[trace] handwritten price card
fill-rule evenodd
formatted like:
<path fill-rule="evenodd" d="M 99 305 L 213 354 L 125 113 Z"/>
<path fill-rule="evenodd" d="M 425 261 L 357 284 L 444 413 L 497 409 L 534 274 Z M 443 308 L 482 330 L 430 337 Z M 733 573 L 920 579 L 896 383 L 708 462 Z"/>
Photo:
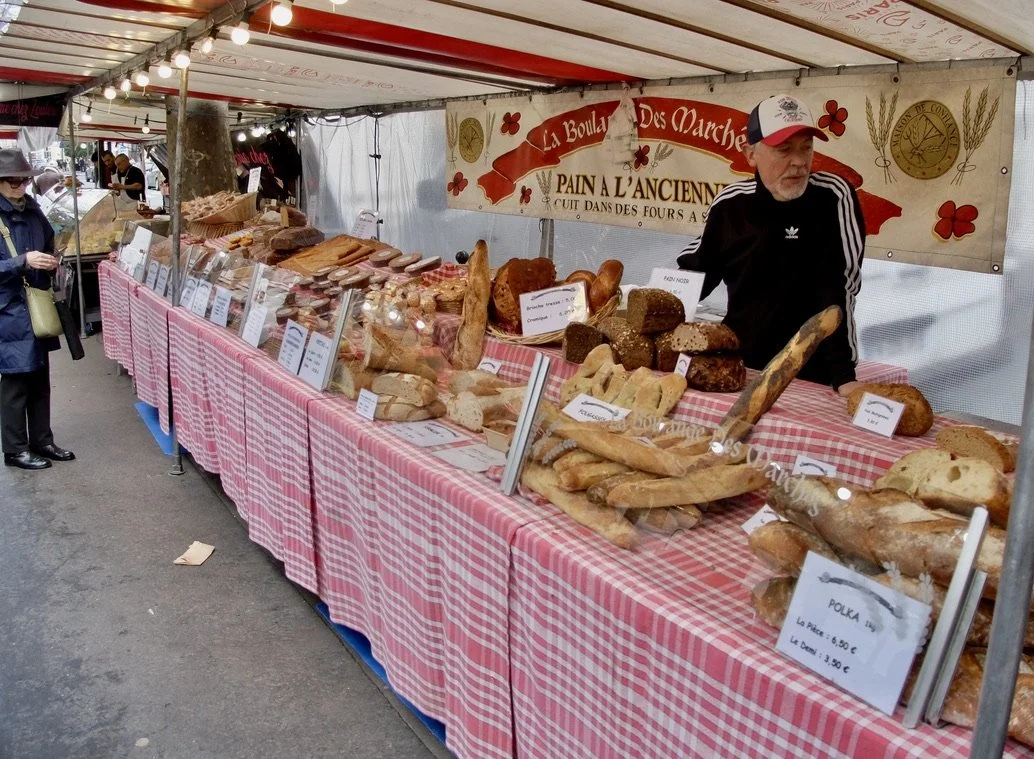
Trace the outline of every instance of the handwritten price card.
<path fill-rule="evenodd" d="M 588 320 L 589 313 L 586 289 L 584 282 L 577 282 L 572 284 L 545 289 L 520 295 L 520 303 L 523 335 L 528 337 L 564 329 L 571 322 L 584 322 Z"/>
<path fill-rule="evenodd" d="M 776 646 L 779 651 L 888 715 L 893 714 L 917 650 L 925 640 L 931 613 L 931 607 L 809 551 Z"/>

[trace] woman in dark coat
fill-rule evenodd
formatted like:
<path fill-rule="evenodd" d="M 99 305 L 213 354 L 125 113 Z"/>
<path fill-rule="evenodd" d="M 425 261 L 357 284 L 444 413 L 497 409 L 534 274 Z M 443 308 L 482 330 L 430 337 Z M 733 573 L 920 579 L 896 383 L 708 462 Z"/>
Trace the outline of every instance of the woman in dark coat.
<path fill-rule="evenodd" d="M 50 460 L 69 461 L 75 458 L 73 453 L 55 446 L 50 424 L 50 401 L 49 352 L 60 348 L 58 338 L 37 339 L 34 335 L 25 299 L 24 283 L 43 289 L 51 288 L 51 271 L 56 269 L 59 260 L 52 255 L 54 248 L 54 232 L 35 200 L 26 193 L 27 186 L 35 172 L 19 149 L 0 149 L 0 433 L 5 465 L 32 470 L 49 468 Z"/>

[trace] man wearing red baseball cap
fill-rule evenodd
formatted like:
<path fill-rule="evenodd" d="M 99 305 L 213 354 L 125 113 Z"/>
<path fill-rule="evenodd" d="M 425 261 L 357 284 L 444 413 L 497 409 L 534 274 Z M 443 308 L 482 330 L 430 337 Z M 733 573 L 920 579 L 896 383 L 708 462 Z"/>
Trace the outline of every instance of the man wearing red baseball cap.
<path fill-rule="evenodd" d="M 816 126 L 806 103 L 795 97 L 783 94 L 764 99 L 752 110 L 748 122 L 745 155 L 756 176 L 726 186 L 716 197 L 709 208 L 703 235 L 689 244 L 678 258 L 679 268 L 705 272 L 703 299 L 723 280 L 728 287 L 728 309 L 724 322 L 738 334 L 747 367 L 761 369 L 778 353 L 806 320 L 831 305 L 839 305 L 845 316 L 839 329 L 823 343 L 800 374 L 801 378 L 832 386 L 845 396 L 854 388 L 857 347 L 853 310 L 861 282 L 860 268 L 864 251 L 864 222 L 857 197 L 851 185 L 835 174 L 811 171 L 814 139 L 829 140 Z"/>

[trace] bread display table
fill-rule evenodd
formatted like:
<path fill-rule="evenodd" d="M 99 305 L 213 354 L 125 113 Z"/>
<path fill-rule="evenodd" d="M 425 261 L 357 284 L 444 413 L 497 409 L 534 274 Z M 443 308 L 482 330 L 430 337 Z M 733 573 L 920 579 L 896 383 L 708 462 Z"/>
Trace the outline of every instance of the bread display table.
<path fill-rule="evenodd" d="M 217 441 L 208 384 L 204 369 L 203 334 L 219 329 L 181 308 L 169 310 L 169 373 L 172 396 L 173 417 L 179 441 L 191 454 L 195 462 L 205 470 L 214 473 L 219 473 L 220 467 L 216 449 Z"/>
<path fill-rule="evenodd" d="M 99 270 L 102 294 L 102 314 L 106 304 L 109 316 L 102 329 L 105 355 L 121 364 L 131 375 L 135 373 L 131 334 L 130 299 L 138 284 L 134 279 L 109 261 L 101 261 Z"/>
<path fill-rule="evenodd" d="M 465 473 L 391 433 L 389 425 L 361 420 L 348 400 L 336 399 L 311 405 L 310 430 L 316 529 L 319 558 L 319 592 L 329 608 L 332 619 L 364 632 L 395 689 L 424 712 L 446 723 L 448 744 L 460 757 L 512 757 L 512 725 L 508 631 L 510 544 L 525 525 L 548 516 L 552 510 L 501 496 L 496 485 L 482 476 Z"/>
<path fill-rule="evenodd" d="M 136 369 L 135 384 L 138 398 L 145 403 L 164 411 L 167 421 L 169 392 L 168 379 L 168 314 L 171 309 L 168 303 L 147 287 L 137 286 L 130 300 L 130 316 L 133 362 Z"/>
<path fill-rule="evenodd" d="M 645 537 L 639 551 L 621 551 L 551 508 L 503 496 L 487 477 L 463 473 L 393 434 L 388 424 L 363 421 L 347 399 L 318 393 L 231 334 L 179 309 L 167 319 L 174 356 L 195 341 L 202 391 L 177 391 L 183 404 L 208 403 L 212 420 L 194 426 L 194 434 L 214 437 L 213 452 L 225 487 L 247 520 L 250 537 L 284 562 L 286 576 L 325 599 L 334 620 L 366 633 L 394 688 L 423 711 L 446 724 L 449 747 L 460 757 L 798 756 L 927 757 L 964 755 L 972 734 L 959 728 L 905 730 L 898 716 L 888 718 L 774 652 L 776 632 L 755 619 L 749 601 L 750 587 L 769 573 L 749 555 L 741 525 L 760 505 L 758 499 L 741 499 L 671 539 Z M 802 452 L 836 465 L 846 479 L 869 483 L 888 463 L 930 439 L 884 438 L 851 427 L 843 401 L 824 388 L 797 381 L 755 428 L 752 440 L 773 459 L 788 466 Z M 736 395 L 688 393 L 675 418 L 714 425 L 732 403 Z M 518 383 L 525 379 L 534 349 L 487 340 L 487 356 L 503 361 L 501 377 Z M 904 379 L 899 369 L 863 364 L 860 377 L 888 381 Z M 574 368 L 557 360 L 550 392 Z M 138 295 L 158 314 L 164 304 Z M 1010 742 L 1007 756 L 1029 756 Z"/>

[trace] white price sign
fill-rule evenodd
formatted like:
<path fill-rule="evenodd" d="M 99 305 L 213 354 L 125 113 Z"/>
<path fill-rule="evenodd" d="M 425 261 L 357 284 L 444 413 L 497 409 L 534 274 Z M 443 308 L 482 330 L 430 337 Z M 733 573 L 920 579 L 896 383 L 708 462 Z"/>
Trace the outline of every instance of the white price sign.
<path fill-rule="evenodd" d="M 570 284 L 541 290 L 520 295 L 521 318 L 523 335 L 527 337 L 564 329 L 569 322 L 584 322 L 588 320 L 589 312 L 585 282 L 576 282 Z"/>
<path fill-rule="evenodd" d="M 577 420 L 592 422 L 607 422 L 621 420 L 629 414 L 630 410 L 605 402 L 583 393 L 574 398 L 563 410 L 565 414 Z"/>
<path fill-rule="evenodd" d="M 149 263 L 147 275 L 145 282 L 145 285 L 148 289 L 155 290 L 159 274 L 160 265 L 156 260 Z"/>
<path fill-rule="evenodd" d="M 859 404 L 852 422 L 856 426 L 866 429 L 889 438 L 893 436 L 905 408 L 904 404 L 867 392 L 865 392 Z"/>
<path fill-rule="evenodd" d="M 197 285 L 191 304 L 191 311 L 195 314 L 203 318 L 205 317 L 213 286 L 208 280 L 200 280 Z"/>
<path fill-rule="evenodd" d="M 160 268 L 154 290 L 162 297 L 166 295 L 171 275 L 171 266 L 163 265 Z"/>
<path fill-rule="evenodd" d="M 359 395 L 356 408 L 357 413 L 362 417 L 371 421 L 375 420 L 376 407 L 379 399 L 378 395 L 369 390 L 361 389 Z"/>
<path fill-rule="evenodd" d="M 796 458 L 792 472 L 792 475 L 805 475 L 837 477 L 837 468 L 833 465 L 827 463 L 817 459 L 812 458 L 803 454 L 798 454 Z"/>
<path fill-rule="evenodd" d="M 222 327 L 226 327 L 228 322 L 229 310 L 231 304 L 232 296 L 230 290 L 217 286 L 209 318 L 212 323 Z"/>
<path fill-rule="evenodd" d="M 478 473 L 483 472 L 494 466 L 506 466 L 506 454 L 491 448 L 484 444 L 475 444 L 433 452 L 435 456 L 458 468 L 468 471 Z"/>
<path fill-rule="evenodd" d="M 502 366 L 502 362 L 494 359 L 483 358 L 477 367 L 478 370 L 487 372 L 497 376 Z"/>
<path fill-rule="evenodd" d="M 469 440 L 469 436 L 460 433 L 437 421 L 421 421 L 417 422 L 405 422 L 395 423 L 388 426 L 389 431 L 420 447 L 430 447 L 444 445 Z"/>
<path fill-rule="evenodd" d="M 686 377 L 691 363 L 692 357 L 684 353 L 680 353 L 676 365 L 674 369 L 674 373 Z"/>
<path fill-rule="evenodd" d="M 767 504 L 742 525 L 742 529 L 749 535 L 765 524 L 775 521 L 786 521 Z"/>
<path fill-rule="evenodd" d="M 705 276 L 702 272 L 687 271 L 676 269 L 653 268 L 649 282 L 649 287 L 663 290 L 673 293 L 684 303 L 686 322 L 690 322 L 694 319 L 702 290 Z"/>
<path fill-rule="evenodd" d="M 309 334 L 309 330 L 293 320 L 287 320 L 278 356 L 278 362 L 289 372 L 294 375 L 298 374 L 304 353 L 305 345 Z"/>
<path fill-rule="evenodd" d="M 778 650 L 888 715 L 893 714 L 918 648 L 925 640 L 931 613 L 931 607 L 809 551 L 777 643 Z"/>
<path fill-rule="evenodd" d="M 376 236 L 379 213 L 372 210 L 365 209 L 360 211 L 350 233 L 351 236 L 359 239 L 371 239 Z"/>
<path fill-rule="evenodd" d="M 179 305 L 186 307 L 190 307 L 199 281 L 193 277 L 188 277 L 184 283 L 181 291 Z"/>
<path fill-rule="evenodd" d="M 261 167 L 256 167 L 249 170 L 249 176 L 247 188 L 247 193 L 252 193 L 258 191 L 261 179 Z"/>
<path fill-rule="evenodd" d="M 334 356 L 333 341 L 330 337 L 318 332 L 313 332 L 310 338 L 303 357 L 299 376 L 302 380 L 318 390 L 323 390 L 324 379 L 327 375 L 327 369 Z"/>
<path fill-rule="evenodd" d="M 250 310 L 246 321 L 241 332 L 241 338 L 247 343 L 257 348 L 261 344 L 263 330 L 268 314 L 268 309 L 260 305 L 253 305 Z"/>

